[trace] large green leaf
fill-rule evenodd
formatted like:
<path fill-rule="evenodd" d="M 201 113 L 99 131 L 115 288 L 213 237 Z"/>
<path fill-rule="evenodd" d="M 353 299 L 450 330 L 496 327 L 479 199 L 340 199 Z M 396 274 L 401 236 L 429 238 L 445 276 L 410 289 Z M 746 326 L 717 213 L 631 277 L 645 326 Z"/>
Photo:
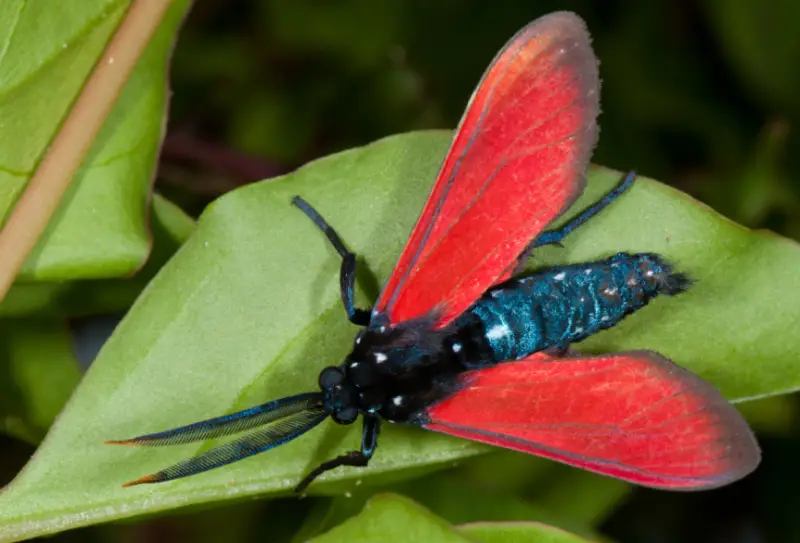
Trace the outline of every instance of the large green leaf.
<path fill-rule="evenodd" d="M 315 387 L 318 370 L 346 356 L 356 328 L 345 321 L 338 290 L 339 259 L 318 230 L 288 202 L 292 194 L 301 193 L 336 226 L 351 248 L 363 255 L 377 278 L 362 275 L 370 295 L 388 275 L 417 216 L 448 143 L 448 133 L 428 132 L 399 136 L 315 162 L 284 178 L 239 189 L 210 205 L 190 239 L 147 288 L 98 357 L 32 462 L 0 498 L 0 538 L 13 539 L 103 521 L 249 495 L 286 492 L 315 464 L 357 444 L 360 430 L 328 423 L 295 441 L 258 457 L 188 479 L 159 485 L 121 489 L 119 484 L 207 448 L 207 444 L 158 449 L 121 448 L 102 445 L 103 441 L 163 429 Z M 768 233 L 749 232 L 669 187 L 644 179 L 602 215 L 568 238 L 565 249 L 546 248 L 537 253 L 537 263 L 587 260 L 619 251 L 660 251 L 698 280 L 693 291 L 676 299 L 661 298 L 614 330 L 602 333 L 584 346 L 590 350 L 653 347 L 710 379 L 734 400 L 795 390 L 800 384 L 797 362 L 800 340 L 794 329 L 800 309 L 800 250 L 795 243 Z M 371 481 L 376 474 L 443 466 L 489 448 L 411 428 L 392 427 L 383 432 L 378 452 L 368 470 L 342 469 L 328 474 L 312 491 L 341 491 L 346 482 Z M 594 169 L 588 191 L 577 208 L 596 198 L 619 178 L 616 172 Z"/>
<path fill-rule="evenodd" d="M 403 497 L 390 494 L 380 494 L 368 501 L 362 512 L 326 533 L 313 539 L 313 543 L 336 543 L 340 542 L 357 543 L 370 543 L 383 540 L 390 540 L 395 542 L 458 543 L 466 543 L 470 541 L 444 521 L 415 503 Z"/>
<path fill-rule="evenodd" d="M 188 0 L 180 0 L 173 3 L 159 29 L 145 51 L 52 220 L 21 271 L 20 279 L 54 280 L 115 277 L 132 273 L 142 265 L 149 251 L 150 241 L 146 226 L 147 203 L 163 130 L 167 91 L 166 79 L 169 56 L 177 29 L 189 4 Z M 24 0 L 6 0 L 0 5 L 0 166 L 0 222 L 5 220 L 64 118 L 130 3 L 125 0 L 99 0 L 91 2 L 28 2 Z"/>

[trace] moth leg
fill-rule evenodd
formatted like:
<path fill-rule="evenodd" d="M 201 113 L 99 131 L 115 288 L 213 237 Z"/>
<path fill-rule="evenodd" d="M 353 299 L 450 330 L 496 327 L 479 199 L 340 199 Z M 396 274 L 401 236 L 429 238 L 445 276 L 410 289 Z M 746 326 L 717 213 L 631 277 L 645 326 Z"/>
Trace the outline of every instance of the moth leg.
<path fill-rule="evenodd" d="M 305 490 L 311 482 L 323 473 L 341 466 L 348 466 L 363 467 L 367 466 L 377 446 L 378 435 L 380 428 L 380 421 L 375 415 L 364 415 L 361 449 L 358 451 L 352 451 L 323 463 L 308 474 L 295 488 L 295 492 L 299 493 Z"/>
<path fill-rule="evenodd" d="M 558 230 L 548 231 L 541 233 L 529 246 L 523 254 L 529 254 L 535 248 L 552 244 L 559 245 L 566 236 L 603 210 L 623 193 L 631 187 L 636 177 L 635 172 L 631 171 L 623 177 L 622 181 L 613 189 L 597 202 L 572 219 Z"/>
<path fill-rule="evenodd" d="M 356 255 L 348 250 L 337 233 L 322 217 L 314 208 L 299 196 L 293 196 L 292 203 L 298 208 L 324 233 L 342 259 L 340 271 L 340 287 L 343 304 L 349 321 L 360 326 L 367 326 L 370 321 L 371 310 L 355 308 L 354 296 L 356 273 Z"/>

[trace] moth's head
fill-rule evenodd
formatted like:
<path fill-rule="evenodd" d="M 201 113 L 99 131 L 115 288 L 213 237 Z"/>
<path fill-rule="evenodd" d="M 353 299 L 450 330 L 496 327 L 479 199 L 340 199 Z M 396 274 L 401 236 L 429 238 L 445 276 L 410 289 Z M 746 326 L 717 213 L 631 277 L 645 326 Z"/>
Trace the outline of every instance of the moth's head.
<path fill-rule="evenodd" d="M 358 418 L 359 412 L 357 400 L 358 395 L 355 387 L 347 378 L 342 368 L 331 366 L 322 370 L 319 376 L 319 386 L 323 393 L 325 410 L 330 414 L 334 421 L 340 424 L 351 424 Z"/>

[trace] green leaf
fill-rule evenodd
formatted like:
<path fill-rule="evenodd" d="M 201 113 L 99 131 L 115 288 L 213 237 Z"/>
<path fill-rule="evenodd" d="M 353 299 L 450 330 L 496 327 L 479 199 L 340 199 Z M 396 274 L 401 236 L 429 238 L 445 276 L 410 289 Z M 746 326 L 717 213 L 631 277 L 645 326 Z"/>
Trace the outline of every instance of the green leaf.
<path fill-rule="evenodd" d="M 466 524 L 458 527 L 459 531 L 468 536 L 474 541 L 484 543 L 591 543 L 592 541 L 557 528 L 534 522 L 519 522 L 517 523 L 476 523 Z"/>
<path fill-rule="evenodd" d="M 175 34 L 189 4 L 188 0 L 179 0 L 170 7 L 164 21 L 149 44 L 45 232 L 20 272 L 21 280 L 60 280 L 116 277 L 133 273 L 142 265 L 150 249 L 150 241 L 146 226 L 146 214 L 150 189 L 162 136 L 167 95 L 167 65 Z M 6 0 L 0 6 L 0 63 L 2 75 L 0 79 L 0 198 L 0 222 L 5 220 L 80 91 L 110 37 L 130 4 L 124 0 L 99 0 L 92 2 L 27 2 L 23 0 Z"/>
<path fill-rule="evenodd" d="M 154 193 L 151 204 L 151 213 L 152 219 L 157 228 L 154 237 L 160 235 L 179 245 L 186 241 L 189 238 L 195 227 L 195 221 L 189 216 L 179 207 L 157 193 Z M 169 256 L 173 253 L 171 250 Z"/>
<path fill-rule="evenodd" d="M 389 274 L 426 197 L 449 140 L 449 133 L 423 132 L 388 138 L 368 146 L 319 160 L 283 178 L 238 189 L 208 206 L 191 238 L 153 280 L 112 336 L 28 467 L 0 497 L 0 532 L 10 539 L 190 505 L 266 493 L 286 493 L 316 464 L 358 446 L 360 429 L 327 423 L 301 438 L 258 457 L 180 481 L 123 489 L 118 485 L 206 449 L 209 444 L 150 449 L 110 447 L 102 442 L 164 429 L 314 388 L 319 369 L 339 362 L 348 354 L 356 328 L 345 320 L 339 296 L 339 259 L 322 234 L 289 201 L 297 192 L 317 207 L 366 263 L 359 281 L 372 295 Z M 643 178 L 611 208 L 569 237 L 565 249 L 550 247 L 537 252 L 536 264 L 589 260 L 620 251 L 660 251 L 698 280 L 694 289 L 682 297 L 659 299 L 619 326 L 580 346 L 591 351 L 652 347 L 713 381 L 733 400 L 796 390 L 800 384 L 796 363 L 800 349 L 800 336 L 794 333 L 800 305 L 800 251 L 795 243 L 771 234 L 747 231 L 674 190 Z M 383 474 L 445 466 L 491 448 L 415 429 L 389 425 L 382 434 L 379 449 L 368 469 L 338 469 L 310 488 L 315 492 L 340 490 L 345 481 L 369 480 Z M 616 182 L 620 174 L 595 168 L 587 193 L 575 208 L 580 209 Z M 359 291 L 361 304 L 369 298 Z"/>
<path fill-rule="evenodd" d="M 471 459 L 453 471 L 450 475 L 481 489 L 481 500 L 503 502 L 502 495 L 513 495 L 515 499 L 541 511 L 546 512 L 547 516 L 516 517 L 507 515 L 495 518 L 479 514 L 461 522 L 503 520 L 534 520 L 568 529 L 582 535 L 594 535 L 585 530 L 585 526 L 596 526 L 602 523 L 630 493 L 630 485 L 622 481 L 580 470 L 542 458 L 504 449 L 498 449 L 494 452 Z M 460 521 L 444 514 L 429 502 L 412 494 L 415 498 L 438 514 L 455 523 Z M 473 492 L 460 491 L 461 495 L 472 499 Z M 459 501 L 455 495 L 452 501 Z"/>
<path fill-rule="evenodd" d="M 11 317 L 64 318 L 124 311 L 129 307 L 151 279 L 188 238 L 194 228 L 194 221 L 176 206 L 159 195 L 155 193 L 151 203 L 150 217 L 153 248 L 145 265 L 132 277 L 127 278 L 71 281 L 15 283 L 0 304 L 0 317 L 7 318 Z"/>
<path fill-rule="evenodd" d="M 314 543 L 333 543 L 345 541 L 349 543 L 369 543 L 388 539 L 394 542 L 457 543 L 465 543 L 471 540 L 460 534 L 444 521 L 410 500 L 399 496 L 388 494 L 380 494 L 368 501 L 361 513 L 326 533 L 310 541 Z"/>
<path fill-rule="evenodd" d="M 490 454 L 479 456 L 464 463 L 455 470 L 457 476 L 468 479 L 485 488 L 489 488 L 500 492 L 521 495 L 528 489 L 540 489 L 548 485 L 553 479 L 553 471 L 559 465 L 549 460 L 505 449 L 497 448 Z M 500 465 L 504 466 L 503 470 L 496 469 Z"/>
<path fill-rule="evenodd" d="M 800 407 L 797 403 L 797 398 L 793 395 L 784 395 L 780 396 L 771 396 L 741 404 L 738 407 L 752 428 L 761 436 L 776 436 L 787 437 L 792 436 L 800 421 Z"/>
<path fill-rule="evenodd" d="M 584 523 L 591 526 L 599 525 L 617 508 L 622 500 L 630 494 L 631 485 L 622 481 L 581 470 L 574 469 L 564 466 L 560 466 L 563 472 L 557 475 L 556 482 L 539 492 L 534 489 L 528 493 L 535 497 L 534 504 L 543 506 L 554 513 L 575 523 Z"/>
<path fill-rule="evenodd" d="M 31 443 L 37 443 L 41 440 L 79 381 L 81 374 L 73 349 L 69 333 L 65 326 L 50 322 L 20 321 L 5 321 L 0 329 L 0 397 L 0 430 Z"/>
<path fill-rule="evenodd" d="M 506 493 L 500 492 L 465 479 L 462 474 L 457 471 L 436 474 L 393 485 L 377 487 L 379 492 L 387 492 L 404 496 L 427 508 L 434 514 L 453 524 L 477 521 L 541 521 L 589 536 L 595 535 L 592 529 L 578 520 Z M 301 532 L 295 535 L 293 542 L 306 541 L 309 537 L 338 525 L 358 512 L 375 492 L 374 482 L 367 486 L 359 486 L 345 492 L 343 496 L 327 501 L 319 500 L 309 517 L 314 521 L 307 520 Z M 508 467 L 501 464 L 494 464 L 494 472 L 503 472 Z"/>

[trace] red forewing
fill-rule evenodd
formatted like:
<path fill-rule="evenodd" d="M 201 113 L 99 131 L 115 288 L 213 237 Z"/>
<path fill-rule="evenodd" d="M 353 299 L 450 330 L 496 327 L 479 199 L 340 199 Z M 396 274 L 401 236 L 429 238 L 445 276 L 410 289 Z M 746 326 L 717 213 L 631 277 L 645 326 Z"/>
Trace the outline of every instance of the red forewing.
<path fill-rule="evenodd" d="M 524 28 L 503 48 L 487 70 L 472 97 L 427 202 L 394 271 L 374 309 L 395 323 L 437 312 L 437 325 L 442 326 L 469 307 L 487 288 L 506 277 L 527 245 L 555 218 L 566 210 L 581 192 L 585 183 L 584 175 L 597 134 L 596 119 L 599 109 L 597 64 L 583 22 L 571 13 L 556 13 L 541 18 Z"/>
<path fill-rule="evenodd" d="M 739 413 L 708 383 L 653 352 L 641 351 L 590 357 L 553 358 L 539 354 L 522 361 L 506 363 L 464 374 L 464 388 L 429 409 L 424 425 L 427 429 L 541 456 L 642 485 L 677 490 L 691 490 L 717 487 L 741 478 L 755 469 L 760 459 L 760 452 L 751 431 Z"/>

